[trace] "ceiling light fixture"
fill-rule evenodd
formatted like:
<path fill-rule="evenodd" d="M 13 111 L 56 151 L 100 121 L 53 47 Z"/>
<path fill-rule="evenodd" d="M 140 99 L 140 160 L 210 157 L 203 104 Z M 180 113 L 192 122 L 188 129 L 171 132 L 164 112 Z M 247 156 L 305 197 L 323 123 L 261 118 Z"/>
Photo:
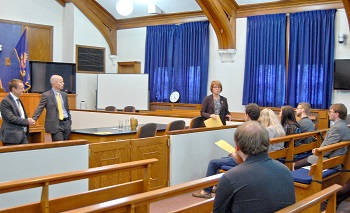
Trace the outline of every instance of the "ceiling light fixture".
<path fill-rule="evenodd" d="M 131 14 L 133 10 L 133 5 L 131 1 L 132 0 L 119 0 L 116 4 L 116 9 L 119 14 L 123 16 L 127 16 Z"/>

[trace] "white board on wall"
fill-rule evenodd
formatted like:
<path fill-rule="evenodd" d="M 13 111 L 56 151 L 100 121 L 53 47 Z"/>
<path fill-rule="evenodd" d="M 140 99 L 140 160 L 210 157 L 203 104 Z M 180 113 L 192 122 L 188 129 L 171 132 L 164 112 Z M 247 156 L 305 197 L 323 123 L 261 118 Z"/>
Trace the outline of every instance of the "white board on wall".
<path fill-rule="evenodd" d="M 149 110 L 149 103 L 148 80 L 148 74 L 97 74 L 97 109 L 103 109 L 107 106 L 114 106 L 118 109 L 122 109 L 126 106 L 134 106 L 138 110 Z"/>

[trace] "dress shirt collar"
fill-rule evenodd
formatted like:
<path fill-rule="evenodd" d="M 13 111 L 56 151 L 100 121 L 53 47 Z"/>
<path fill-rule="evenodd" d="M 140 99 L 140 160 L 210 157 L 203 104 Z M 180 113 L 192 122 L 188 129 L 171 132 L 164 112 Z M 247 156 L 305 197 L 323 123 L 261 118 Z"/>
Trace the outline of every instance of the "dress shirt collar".
<path fill-rule="evenodd" d="M 18 99 L 20 98 L 16 96 L 15 96 L 11 91 L 10 94 L 15 101 Z"/>

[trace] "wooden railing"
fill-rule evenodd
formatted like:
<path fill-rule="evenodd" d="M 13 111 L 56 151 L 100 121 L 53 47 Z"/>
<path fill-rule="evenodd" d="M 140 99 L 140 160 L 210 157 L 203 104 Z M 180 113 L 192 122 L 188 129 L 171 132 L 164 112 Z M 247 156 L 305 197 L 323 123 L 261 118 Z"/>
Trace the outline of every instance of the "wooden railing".
<path fill-rule="evenodd" d="M 297 213 L 309 210 L 316 206 L 319 206 L 322 201 L 328 200 L 326 210 L 327 213 L 335 213 L 336 211 L 336 193 L 342 188 L 339 184 L 335 184 L 331 186 L 304 199 L 299 201 L 294 204 L 287 207 L 276 212 L 277 213 Z"/>
<path fill-rule="evenodd" d="M 336 193 L 341 189 L 340 185 L 335 184 L 319 192 L 293 204 L 276 212 L 277 213 L 297 213 L 308 210 L 316 205 L 319 205 L 322 201 L 328 200 L 326 211 L 328 213 L 336 213 Z M 172 213 L 185 213 L 200 212 L 202 213 L 211 212 L 214 202 L 214 197 L 195 204 L 188 206 L 182 208 L 171 212 Z"/>
<path fill-rule="evenodd" d="M 72 210 L 67 212 L 71 213 L 90 212 L 133 212 L 134 208 L 142 205 L 147 204 L 182 194 L 194 191 L 194 190 L 203 188 L 217 184 L 222 174 L 219 174 L 212 176 L 172 186 L 152 191 L 134 195 L 97 204 Z"/>
<path fill-rule="evenodd" d="M 312 149 L 320 147 L 320 145 L 328 129 L 324 129 L 322 130 L 316 131 L 297 134 L 290 135 L 282 137 L 274 138 L 270 139 L 270 144 L 274 144 L 283 142 L 288 144 L 287 148 L 281 150 L 277 150 L 269 152 L 269 156 L 272 158 L 276 159 L 285 158 L 285 165 L 291 170 L 292 170 L 294 158 L 295 155 L 309 151 L 313 150 Z M 315 137 L 316 139 L 317 140 L 308 144 L 301 144 L 300 146 L 294 147 L 294 143 L 295 141 L 301 139 L 306 138 L 309 137 Z"/>
<path fill-rule="evenodd" d="M 41 194 L 41 201 L 7 209 L 0 210 L 0 212 L 60 212 L 89 205 L 127 196 L 133 194 L 149 191 L 150 187 L 150 167 L 159 160 L 155 159 L 149 159 L 147 160 L 143 160 L 107 166 L 100 167 L 79 171 L 63 173 L 59 174 L 19 180 L 0 183 L 0 193 L 5 193 L 39 187 L 42 187 Z M 137 169 L 144 169 L 143 177 L 139 180 L 100 189 L 87 191 L 87 192 L 64 197 L 49 200 L 49 188 L 53 185 L 103 175 L 109 175 L 116 172 L 136 170 Z"/>

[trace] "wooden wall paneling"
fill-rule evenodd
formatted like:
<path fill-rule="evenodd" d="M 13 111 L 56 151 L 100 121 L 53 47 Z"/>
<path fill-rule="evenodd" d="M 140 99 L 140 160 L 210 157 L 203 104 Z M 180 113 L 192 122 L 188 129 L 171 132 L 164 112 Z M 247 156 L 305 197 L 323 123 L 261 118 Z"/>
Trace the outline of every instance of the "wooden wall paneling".
<path fill-rule="evenodd" d="M 200 110 L 201 108 L 201 104 L 191 104 L 179 103 L 175 103 L 157 102 L 150 102 L 150 111 L 163 110 L 173 110 L 177 109 L 186 110 Z"/>
<path fill-rule="evenodd" d="M 169 136 L 161 136 L 148 138 L 136 139 L 131 139 L 131 161 L 135 161 L 145 159 L 155 158 L 159 160 L 155 165 L 151 167 L 151 187 L 150 185 L 151 190 L 166 187 L 169 179 L 169 173 L 168 175 L 169 167 L 169 151 L 168 142 Z M 142 172 L 140 171 L 132 171 L 132 181 L 143 177 Z"/>
<path fill-rule="evenodd" d="M 121 163 L 130 162 L 130 140 L 121 140 L 117 141 L 112 141 L 108 142 L 94 143 L 89 145 L 90 153 L 89 164 L 89 168 L 91 168 Z M 90 178 L 89 181 L 89 188 L 90 190 L 94 189 L 113 185 L 128 182 L 130 181 L 131 177 L 130 170 L 125 172 L 111 173 L 112 174 Z"/>
<path fill-rule="evenodd" d="M 68 100 L 69 108 L 72 109 L 77 109 L 76 104 L 76 98 L 77 94 L 68 94 Z"/>
<path fill-rule="evenodd" d="M 53 28 L 52 26 L 36 25 L 28 25 L 28 46 L 29 56 L 30 60 L 34 61 L 44 61 L 51 62 L 53 57 Z"/>

